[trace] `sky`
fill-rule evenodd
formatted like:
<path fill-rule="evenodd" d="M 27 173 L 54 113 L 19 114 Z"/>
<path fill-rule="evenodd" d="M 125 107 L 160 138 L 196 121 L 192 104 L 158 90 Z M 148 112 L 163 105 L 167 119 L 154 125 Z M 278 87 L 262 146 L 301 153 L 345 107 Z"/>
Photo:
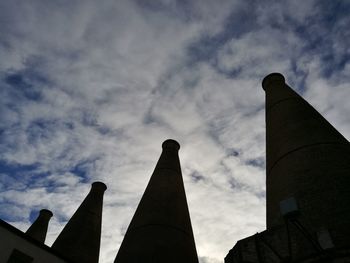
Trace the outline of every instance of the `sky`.
<path fill-rule="evenodd" d="M 89 191 L 92 181 L 102 181 L 108 186 L 104 200 L 100 263 L 113 262 L 128 225 L 160 155 L 162 142 L 170 137 L 182 144 L 179 153 L 189 209 L 200 263 L 223 263 L 223 258 L 238 240 L 265 229 L 265 131 L 264 92 L 261 87 L 262 78 L 272 72 L 281 72 L 290 86 L 305 98 L 348 139 L 350 138 L 350 30 L 350 2 L 334 0 L 275 1 L 201 0 L 194 1 L 174 0 L 63 0 L 51 1 L 0 0 L 0 218 L 25 232 L 42 208 L 50 209 L 54 214 L 49 226 L 46 244 L 50 246 Z"/>

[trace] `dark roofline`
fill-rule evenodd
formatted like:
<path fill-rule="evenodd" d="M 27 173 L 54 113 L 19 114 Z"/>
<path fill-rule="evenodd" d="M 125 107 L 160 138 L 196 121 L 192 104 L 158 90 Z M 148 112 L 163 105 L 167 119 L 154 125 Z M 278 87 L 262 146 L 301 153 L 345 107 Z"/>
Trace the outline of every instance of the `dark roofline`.
<path fill-rule="evenodd" d="M 0 220 L 0 225 L 14 234 L 22 238 L 36 246 L 59 258 L 67 263 L 74 263 L 66 258 L 55 251 L 50 247 L 42 243 L 27 235 L 23 232 L 6 222 L 1 219 Z"/>

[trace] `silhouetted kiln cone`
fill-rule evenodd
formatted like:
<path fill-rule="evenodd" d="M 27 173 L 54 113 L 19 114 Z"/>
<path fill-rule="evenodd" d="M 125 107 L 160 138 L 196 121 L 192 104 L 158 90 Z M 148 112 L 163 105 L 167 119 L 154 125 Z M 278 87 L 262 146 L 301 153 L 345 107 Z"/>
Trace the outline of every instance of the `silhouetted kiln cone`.
<path fill-rule="evenodd" d="M 156 262 L 179 263 L 198 263 L 198 261 L 192 228 L 188 209 L 178 153 L 180 146 L 178 142 L 172 139 L 168 139 L 162 143 L 162 152 L 152 175 L 131 222 L 127 230 L 115 260 L 115 263 L 152 263 Z"/>
<path fill-rule="evenodd" d="M 49 222 L 53 214 L 50 210 L 45 209 L 41 209 L 43 210 L 40 210 L 39 215 L 38 217 L 28 229 L 25 234 L 35 239 L 40 242 L 44 243 L 45 241 L 46 236 Z"/>
<path fill-rule="evenodd" d="M 274 86 L 283 86 L 285 83 L 285 79 L 283 75 L 279 73 L 272 73 L 268 75 L 263 79 L 262 84 L 263 89 L 266 91 L 267 88 Z"/>
<path fill-rule="evenodd" d="M 280 202 L 294 196 L 296 200 L 300 217 L 306 228 L 316 232 L 326 226 L 332 235 L 335 246 L 342 246 L 350 243 L 350 231 L 349 224 L 350 212 L 349 208 L 350 198 L 350 146 L 348 141 L 316 110 L 286 83 L 284 77 L 279 73 L 272 73 L 265 77 L 262 84 L 266 97 L 266 189 L 267 223 L 267 229 L 282 226 L 285 222 L 280 210 Z"/>
<path fill-rule="evenodd" d="M 86 263 L 97 263 L 99 258 L 101 230 L 103 199 L 104 192 L 107 188 L 105 184 L 101 182 L 93 182 L 90 191 L 82 203 L 71 218 L 55 241 L 52 246 L 53 249 L 60 253 L 73 262 Z"/>

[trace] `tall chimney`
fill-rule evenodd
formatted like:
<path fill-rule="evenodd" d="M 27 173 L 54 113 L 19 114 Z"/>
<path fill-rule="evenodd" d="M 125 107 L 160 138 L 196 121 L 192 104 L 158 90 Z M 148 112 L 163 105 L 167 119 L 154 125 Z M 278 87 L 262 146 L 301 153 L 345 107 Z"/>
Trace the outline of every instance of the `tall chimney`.
<path fill-rule="evenodd" d="M 114 263 L 152 263 L 156 262 L 179 263 L 198 263 L 197 254 L 191 224 L 182 177 L 178 152 L 180 146 L 178 142 L 168 139 L 162 145 L 163 151 L 153 173 L 146 189 L 130 224 L 128 228 Z"/>
<path fill-rule="evenodd" d="M 101 232 L 103 197 L 104 193 L 107 188 L 105 184 L 101 182 L 94 182 L 89 193 L 64 228 L 53 244 L 52 248 L 73 262 L 86 263 L 97 263 L 99 259 L 100 242 Z"/>
<path fill-rule="evenodd" d="M 317 231 L 325 227 L 328 228 L 335 241 L 335 245 L 344 246 L 350 243 L 350 211 L 349 207 L 350 201 L 350 149 L 349 142 L 307 102 L 286 84 L 283 75 L 276 73 L 272 73 L 264 78 L 262 85 L 266 93 L 266 124 L 267 192 L 267 230 L 284 223 L 279 208 L 280 202 L 285 203 L 288 198 L 295 197 L 300 214 L 300 221 Z"/>
<path fill-rule="evenodd" d="M 28 229 L 25 234 L 35 239 L 40 242 L 44 243 L 45 241 L 46 236 L 49 222 L 53 214 L 52 212 L 46 209 L 42 209 L 39 213 L 38 217 Z"/>

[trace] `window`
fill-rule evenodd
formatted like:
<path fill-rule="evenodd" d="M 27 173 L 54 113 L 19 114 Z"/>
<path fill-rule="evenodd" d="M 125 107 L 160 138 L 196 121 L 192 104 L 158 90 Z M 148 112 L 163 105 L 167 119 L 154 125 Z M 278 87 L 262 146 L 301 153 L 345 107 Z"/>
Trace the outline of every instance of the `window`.
<path fill-rule="evenodd" d="M 11 254 L 7 262 L 8 263 L 29 263 L 33 262 L 33 258 L 20 251 L 16 249 L 14 249 Z"/>

